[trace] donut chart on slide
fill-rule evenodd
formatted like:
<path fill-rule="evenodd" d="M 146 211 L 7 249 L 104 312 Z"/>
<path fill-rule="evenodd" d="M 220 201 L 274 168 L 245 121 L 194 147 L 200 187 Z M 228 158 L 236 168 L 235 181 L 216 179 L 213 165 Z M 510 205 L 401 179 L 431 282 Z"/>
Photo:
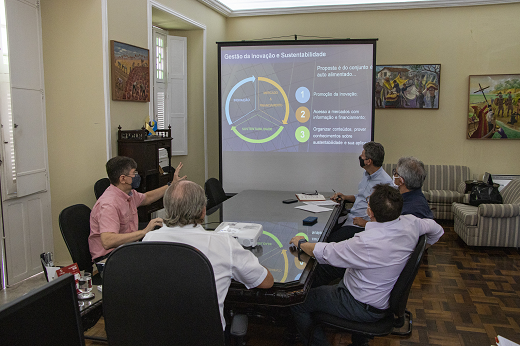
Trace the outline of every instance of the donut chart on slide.
<path fill-rule="evenodd" d="M 266 143 L 274 139 L 283 131 L 284 127 L 288 122 L 290 109 L 287 95 L 281 86 L 270 78 L 251 76 L 236 83 L 227 96 L 225 104 L 225 111 L 226 119 L 232 130 L 238 137 L 247 142 L 254 143 Z M 248 85 L 245 83 L 252 83 L 254 87 L 254 100 L 253 109 L 245 114 L 234 115 L 236 119 L 232 120 L 230 112 L 230 104 L 236 91 Z M 250 134 L 245 134 L 241 132 L 245 128 L 251 131 L 255 130 L 258 138 L 249 138 Z M 267 99 L 269 96 L 269 100 L 265 100 L 262 102 L 278 102 L 272 101 L 272 97 L 276 97 L 281 102 L 277 103 L 261 103 L 260 97 Z M 255 124 L 260 123 L 261 127 L 257 125 L 242 127 L 253 121 Z M 261 88 L 268 91 L 259 92 Z M 280 108 L 284 108 L 283 112 L 279 112 Z"/>

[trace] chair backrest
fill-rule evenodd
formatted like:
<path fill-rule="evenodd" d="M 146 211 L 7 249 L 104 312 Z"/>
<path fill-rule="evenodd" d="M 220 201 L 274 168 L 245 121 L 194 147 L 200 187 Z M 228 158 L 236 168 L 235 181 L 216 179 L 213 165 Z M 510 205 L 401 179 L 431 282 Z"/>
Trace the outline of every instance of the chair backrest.
<path fill-rule="evenodd" d="M 213 270 L 211 264 L 205 255 L 190 245 L 170 242 L 142 242 L 126 244 L 114 250 L 108 258 L 104 269 L 103 284 L 103 312 L 107 337 L 110 345 L 224 345 L 224 335 L 221 322 Z"/>
<path fill-rule="evenodd" d="M 110 185 L 110 180 L 107 178 L 101 178 L 95 183 L 94 188 L 94 192 L 97 200 L 98 199 Z"/>
<path fill-rule="evenodd" d="M 73 261 L 77 263 L 80 270 L 85 270 L 92 273 L 92 259 L 89 248 L 88 239 L 90 232 L 90 214 L 91 210 L 88 206 L 81 204 L 77 204 L 66 208 L 59 214 L 59 227 Z"/>
<path fill-rule="evenodd" d="M 206 195 L 208 199 L 207 210 L 208 210 L 221 203 L 225 201 L 227 197 L 225 193 L 219 180 L 215 178 L 209 178 L 205 183 L 204 187 Z"/>
<path fill-rule="evenodd" d="M 426 236 L 422 234 L 414 250 L 402 271 L 391 292 L 389 303 L 390 303 L 390 309 L 396 316 L 401 317 L 404 315 L 409 293 L 414 280 L 419 268 L 426 246 Z"/>

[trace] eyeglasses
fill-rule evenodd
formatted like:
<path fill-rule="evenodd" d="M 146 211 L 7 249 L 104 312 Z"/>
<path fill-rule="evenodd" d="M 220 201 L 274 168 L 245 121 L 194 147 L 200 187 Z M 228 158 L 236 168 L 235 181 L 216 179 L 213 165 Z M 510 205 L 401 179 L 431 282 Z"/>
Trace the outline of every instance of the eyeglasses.
<path fill-rule="evenodd" d="M 133 175 L 125 174 L 123 175 L 130 177 L 134 177 L 138 175 L 138 171 L 134 171 L 133 174 Z"/>
<path fill-rule="evenodd" d="M 397 172 L 395 167 L 394 169 L 393 167 L 392 172 L 393 176 L 396 177 L 401 177 Z"/>

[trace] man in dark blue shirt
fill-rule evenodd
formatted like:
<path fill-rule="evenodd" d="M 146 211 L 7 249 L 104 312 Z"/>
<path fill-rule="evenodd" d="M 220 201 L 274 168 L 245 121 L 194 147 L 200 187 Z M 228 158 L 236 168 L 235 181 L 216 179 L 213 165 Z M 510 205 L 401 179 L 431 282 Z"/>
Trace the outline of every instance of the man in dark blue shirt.
<path fill-rule="evenodd" d="M 423 163 L 414 157 L 403 157 L 398 160 L 397 166 L 393 171 L 394 184 L 397 185 L 400 192 L 403 198 L 403 206 L 401 214 L 404 215 L 411 214 L 419 218 L 424 218 L 433 219 L 434 217 L 433 213 L 429 207 L 428 203 L 421 190 L 423 184 L 426 177 L 426 171 Z"/>

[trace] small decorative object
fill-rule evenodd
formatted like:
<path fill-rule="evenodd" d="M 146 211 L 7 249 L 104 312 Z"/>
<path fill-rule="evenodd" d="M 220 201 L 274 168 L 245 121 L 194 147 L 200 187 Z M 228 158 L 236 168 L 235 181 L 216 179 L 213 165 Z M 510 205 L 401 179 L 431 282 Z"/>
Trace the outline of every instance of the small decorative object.
<path fill-rule="evenodd" d="M 157 125 L 157 123 L 154 119 L 150 120 L 150 117 L 148 116 L 145 121 L 145 128 L 148 132 L 148 135 L 156 135 Z"/>
<path fill-rule="evenodd" d="M 519 124 L 520 106 L 520 74 L 501 74 L 497 75 L 473 75 L 469 76 L 469 103 L 467 117 L 467 139 L 520 139 L 520 128 Z"/>
<path fill-rule="evenodd" d="M 376 81 L 374 90 L 375 106 L 377 108 L 425 109 L 439 109 L 440 71 L 441 64 L 418 64 L 414 65 L 376 65 Z"/>
<path fill-rule="evenodd" d="M 111 74 L 112 100 L 150 102 L 150 84 L 149 61 L 149 50 L 112 40 L 111 41 Z"/>

